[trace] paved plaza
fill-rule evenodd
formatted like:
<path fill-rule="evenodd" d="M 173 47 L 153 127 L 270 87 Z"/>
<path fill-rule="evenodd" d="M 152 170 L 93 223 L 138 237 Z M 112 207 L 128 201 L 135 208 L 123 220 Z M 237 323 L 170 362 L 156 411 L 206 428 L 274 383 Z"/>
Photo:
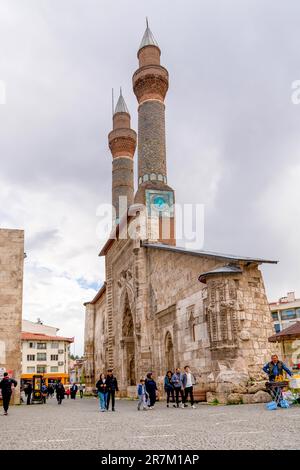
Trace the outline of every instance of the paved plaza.
<path fill-rule="evenodd" d="M 300 449 L 300 408 L 281 409 L 274 411 L 267 411 L 263 404 L 253 405 L 211 406 L 201 403 L 195 410 L 190 408 L 182 409 L 166 408 L 165 402 L 158 403 L 153 411 L 137 411 L 135 401 L 121 400 L 116 401 L 116 412 L 98 412 L 98 401 L 94 398 L 75 399 L 76 401 L 65 399 L 62 405 L 58 406 L 54 398 L 48 400 L 47 405 L 16 406 L 11 408 L 8 416 L 0 416 L 1 441 L 0 449 L 101 449 L 105 450 L 112 449 L 179 450 L 200 449 L 278 449 L 278 442 L 282 449 Z"/>

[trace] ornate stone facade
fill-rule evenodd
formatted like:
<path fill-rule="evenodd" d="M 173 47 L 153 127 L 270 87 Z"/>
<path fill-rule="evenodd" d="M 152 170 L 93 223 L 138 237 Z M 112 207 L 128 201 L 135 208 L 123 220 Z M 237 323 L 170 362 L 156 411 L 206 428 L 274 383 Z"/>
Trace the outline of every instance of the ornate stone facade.
<path fill-rule="evenodd" d="M 129 395 L 142 376 L 152 370 L 161 385 L 166 370 L 189 365 L 197 379 L 197 391 L 206 393 L 208 399 L 223 401 L 237 400 L 236 394 L 249 395 L 247 387 L 262 378 L 261 367 L 271 353 L 268 338 L 272 333 L 272 322 L 259 265 L 268 261 L 237 257 L 202 251 L 189 251 L 175 246 L 174 209 L 168 206 L 168 201 L 174 201 L 174 192 L 166 183 L 166 163 L 164 99 L 167 88 L 162 89 L 161 82 L 168 77 L 164 68 L 160 66 L 160 50 L 154 41 L 152 33 L 146 30 L 139 53 L 140 67 L 133 77 L 134 89 L 139 102 L 138 190 L 134 201 L 146 205 L 146 220 L 153 218 L 152 210 L 163 201 L 164 208 L 156 222 L 159 227 L 157 239 L 152 240 L 147 231 L 140 230 L 138 239 L 122 238 L 108 240 L 100 254 L 105 257 L 106 282 L 94 299 L 86 304 L 85 346 L 87 386 L 93 387 L 100 372 L 111 366 L 118 378 L 121 395 Z M 171 221 L 172 234 L 168 237 L 161 237 L 160 224 L 163 218 Z M 141 224 L 141 215 L 128 218 L 128 233 L 132 226 Z M 146 174 L 159 174 L 162 178 L 143 179 Z"/>

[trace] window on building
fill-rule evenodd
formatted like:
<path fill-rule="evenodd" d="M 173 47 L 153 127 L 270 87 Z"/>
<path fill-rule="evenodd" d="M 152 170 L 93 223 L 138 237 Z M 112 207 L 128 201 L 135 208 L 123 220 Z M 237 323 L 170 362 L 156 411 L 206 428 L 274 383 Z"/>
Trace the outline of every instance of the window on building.
<path fill-rule="evenodd" d="M 37 365 L 37 371 L 38 375 L 40 373 L 46 373 L 46 366 L 44 365 Z"/>
<path fill-rule="evenodd" d="M 273 312 L 271 313 L 273 320 L 278 321 L 279 320 L 278 313 L 279 312 Z"/>
<path fill-rule="evenodd" d="M 57 372 L 58 372 L 58 367 L 57 366 L 53 366 L 50 368 L 50 372 L 54 372 L 52 373 Z"/>
<path fill-rule="evenodd" d="M 35 367 L 27 367 L 27 373 L 35 373 Z"/>
<path fill-rule="evenodd" d="M 297 318 L 300 318 L 300 308 L 297 308 L 296 311 Z"/>
<path fill-rule="evenodd" d="M 60 366 L 63 366 L 64 364 L 64 362 L 58 362 L 59 367 Z"/>
<path fill-rule="evenodd" d="M 37 353 L 37 361 L 45 361 L 47 360 L 47 356 L 46 353 Z"/>
<path fill-rule="evenodd" d="M 35 348 L 36 347 L 36 343 L 34 342 L 29 342 L 29 348 Z"/>
<path fill-rule="evenodd" d="M 27 361 L 35 361 L 35 355 L 27 355 Z"/>
<path fill-rule="evenodd" d="M 279 322 L 278 324 L 274 324 L 274 328 L 276 333 L 279 333 L 281 330 Z"/>
<path fill-rule="evenodd" d="M 61 350 L 58 350 L 58 354 L 64 354 L 64 350 L 63 349 L 59 349 Z"/>
<path fill-rule="evenodd" d="M 58 342 L 52 342 L 51 344 L 51 348 L 54 349 L 58 349 L 59 345 Z"/>
<path fill-rule="evenodd" d="M 46 343 L 45 342 L 43 343 L 37 343 L 37 349 L 46 349 Z"/>
<path fill-rule="evenodd" d="M 58 355 L 54 354 L 56 355 L 51 355 L 51 361 L 58 361 Z"/>
<path fill-rule="evenodd" d="M 295 319 L 296 317 L 296 313 L 295 309 L 292 309 L 288 310 L 283 310 L 281 313 L 281 318 L 282 320 L 286 320 Z"/>

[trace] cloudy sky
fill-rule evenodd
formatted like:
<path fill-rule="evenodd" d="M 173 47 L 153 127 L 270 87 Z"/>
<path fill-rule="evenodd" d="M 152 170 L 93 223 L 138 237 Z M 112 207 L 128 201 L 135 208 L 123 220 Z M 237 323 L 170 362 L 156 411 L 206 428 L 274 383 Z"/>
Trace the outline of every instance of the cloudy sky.
<path fill-rule="evenodd" d="M 150 26 L 162 50 L 162 63 L 170 72 L 170 86 L 166 103 L 168 167 L 169 184 L 176 190 L 177 203 L 205 203 L 205 249 L 281 260 L 279 264 L 263 267 L 268 297 L 273 301 L 293 289 L 300 298 L 300 254 L 299 243 L 300 221 L 300 105 L 291 103 L 292 83 L 300 78 L 299 46 L 300 42 L 299 22 L 300 4 L 298 0 L 281 1 L 277 0 L 132 0 L 114 2 L 101 0 L 0 0 L 0 80 L 5 83 L 6 103 L 0 105 L 0 227 L 25 228 L 27 258 L 25 264 L 24 300 L 24 318 L 35 320 L 38 316 L 46 323 L 60 327 L 62 335 L 76 336 L 76 353 L 82 353 L 84 314 L 83 302 L 92 299 L 104 278 L 104 262 L 97 255 L 103 243 L 96 234 L 98 204 L 110 202 L 111 174 L 111 158 L 107 145 L 107 134 L 111 128 L 111 88 L 122 85 L 134 128 L 137 128 L 137 106 L 131 84 L 131 77 L 137 66 L 136 52 L 145 28 L 145 16 L 149 16 Z"/>

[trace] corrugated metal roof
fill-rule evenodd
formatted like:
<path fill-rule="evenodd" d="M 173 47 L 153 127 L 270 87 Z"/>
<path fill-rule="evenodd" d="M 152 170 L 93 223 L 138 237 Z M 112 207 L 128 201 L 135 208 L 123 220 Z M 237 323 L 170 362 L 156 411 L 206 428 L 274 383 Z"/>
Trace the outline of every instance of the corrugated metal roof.
<path fill-rule="evenodd" d="M 278 261 L 258 258 L 254 258 L 242 256 L 221 253 L 201 250 L 192 250 L 181 247 L 175 246 L 159 243 L 151 243 L 143 242 L 142 245 L 147 248 L 152 248 L 165 250 L 174 252 L 183 253 L 195 256 L 208 257 L 212 257 L 227 260 L 246 261 L 244 262 L 264 263 L 277 264 Z"/>
<path fill-rule="evenodd" d="M 238 266 L 229 264 L 224 266 L 218 267 L 210 271 L 200 274 L 198 280 L 205 283 L 206 279 L 207 276 L 211 275 L 226 274 L 230 274 L 241 273 L 243 272 L 241 268 Z"/>
<path fill-rule="evenodd" d="M 269 343 L 270 342 L 280 342 L 284 340 L 285 339 L 293 339 L 293 337 L 298 338 L 300 338 L 300 321 L 297 321 L 297 322 L 288 327 L 284 329 L 278 333 L 268 338 Z"/>
<path fill-rule="evenodd" d="M 139 50 L 144 47 L 149 45 L 153 45 L 159 48 L 159 46 L 155 38 L 148 25 L 148 23 L 144 34 L 140 45 Z"/>

